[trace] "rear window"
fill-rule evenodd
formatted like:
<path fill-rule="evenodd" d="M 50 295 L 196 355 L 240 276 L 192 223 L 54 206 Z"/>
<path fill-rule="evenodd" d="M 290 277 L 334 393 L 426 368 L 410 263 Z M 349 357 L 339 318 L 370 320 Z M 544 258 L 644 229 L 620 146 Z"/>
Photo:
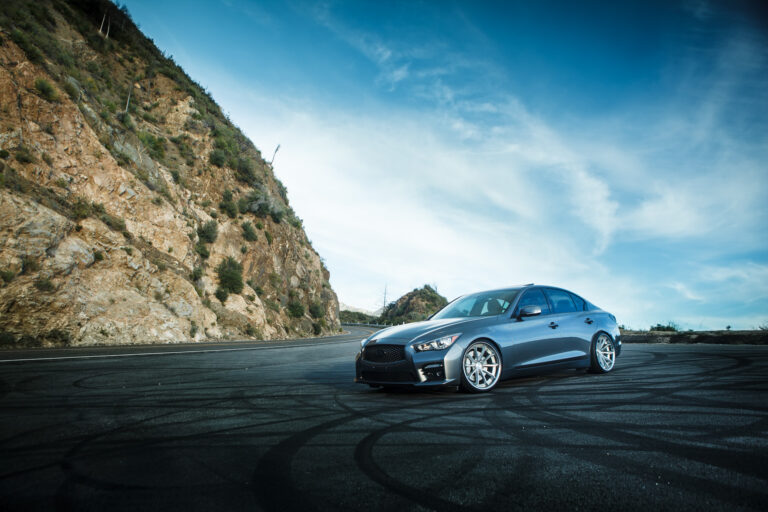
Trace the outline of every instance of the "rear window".
<path fill-rule="evenodd" d="M 576 311 L 576 307 L 569 293 L 563 290 L 553 289 L 546 289 L 545 292 L 552 307 L 554 313 L 564 313 Z"/>
<path fill-rule="evenodd" d="M 578 311 L 583 311 L 586 309 L 585 305 L 586 305 L 585 301 L 583 299 L 576 295 L 571 293 L 571 297 L 576 307 L 577 312 Z"/>

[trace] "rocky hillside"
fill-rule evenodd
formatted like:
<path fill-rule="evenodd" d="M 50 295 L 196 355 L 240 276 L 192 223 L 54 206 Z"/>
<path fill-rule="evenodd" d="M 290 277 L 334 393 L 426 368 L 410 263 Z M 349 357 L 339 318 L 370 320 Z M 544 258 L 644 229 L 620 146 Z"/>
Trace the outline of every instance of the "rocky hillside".
<path fill-rule="evenodd" d="M 339 327 L 337 298 L 328 282 L 329 275 L 288 202 L 287 192 L 252 143 L 230 122 L 210 96 L 138 30 L 126 11 L 105 0 L 47 0 L 35 1 L 4 0 L 0 6 L 0 345 L 22 345 L 143 343 L 235 338 L 281 338 L 336 332 Z"/>
<path fill-rule="evenodd" d="M 447 299 L 439 294 L 430 285 L 425 285 L 423 288 L 414 290 L 402 296 L 398 300 L 387 305 L 378 320 L 379 323 L 396 325 L 424 320 L 428 317 L 436 312 L 447 304 Z"/>

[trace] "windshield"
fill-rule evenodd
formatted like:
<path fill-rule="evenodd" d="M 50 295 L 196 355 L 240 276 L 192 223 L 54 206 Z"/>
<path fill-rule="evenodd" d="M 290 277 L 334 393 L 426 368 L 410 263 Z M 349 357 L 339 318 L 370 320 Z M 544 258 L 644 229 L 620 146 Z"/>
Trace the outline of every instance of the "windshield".
<path fill-rule="evenodd" d="M 521 289 L 509 289 L 496 291 L 478 293 L 461 297 L 450 303 L 432 317 L 432 319 L 437 319 L 471 317 L 493 316 L 505 313 L 509 308 L 517 295 Z"/>

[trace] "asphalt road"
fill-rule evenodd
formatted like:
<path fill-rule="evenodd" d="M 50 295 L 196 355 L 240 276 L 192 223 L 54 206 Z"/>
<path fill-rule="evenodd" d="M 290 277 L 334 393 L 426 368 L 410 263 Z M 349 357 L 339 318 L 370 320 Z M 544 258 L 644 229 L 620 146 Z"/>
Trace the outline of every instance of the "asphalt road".
<path fill-rule="evenodd" d="M 318 510 L 597 510 L 765 510 L 768 506 L 768 346 L 679 345 L 626 345 L 613 373 L 599 376 L 573 370 L 504 382 L 488 395 L 469 395 L 446 391 L 383 392 L 353 383 L 353 358 L 362 336 L 359 328 L 355 334 L 318 341 L 13 352 L 0 352 L 0 506 L 2 510 Z"/>

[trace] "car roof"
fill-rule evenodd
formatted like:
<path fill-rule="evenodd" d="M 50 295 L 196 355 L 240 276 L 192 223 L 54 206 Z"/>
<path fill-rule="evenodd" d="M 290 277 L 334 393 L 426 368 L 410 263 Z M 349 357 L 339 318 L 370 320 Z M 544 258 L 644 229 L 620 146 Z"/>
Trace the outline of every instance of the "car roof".
<path fill-rule="evenodd" d="M 529 288 L 535 286 L 537 286 L 532 283 L 529 283 L 521 285 L 516 285 L 499 288 L 484 290 L 480 290 L 464 294 L 462 296 L 472 295 L 480 293 L 500 292 L 505 291 L 517 289 Z"/>

